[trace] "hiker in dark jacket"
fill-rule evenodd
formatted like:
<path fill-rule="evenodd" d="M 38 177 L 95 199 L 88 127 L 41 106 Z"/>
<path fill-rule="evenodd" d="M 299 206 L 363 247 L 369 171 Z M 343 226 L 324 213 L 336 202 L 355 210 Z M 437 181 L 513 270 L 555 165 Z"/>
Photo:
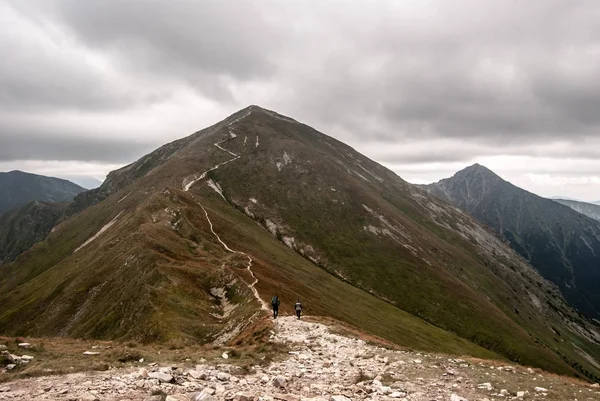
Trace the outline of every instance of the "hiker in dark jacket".
<path fill-rule="evenodd" d="M 274 319 L 276 319 L 278 315 L 278 310 L 280 303 L 280 301 L 277 295 L 276 295 L 272 297 L 272 301 L 271 302 L 273 310 L 273 315 Z"/>
<path fill-rule="evenodd" d="M 302 310 L 302 306 L 300 302 L 300 300 L 299 298 L 296 304 L 295 303 L 295 308 L 296 314 L 298 319 L 300 319 Z"/>

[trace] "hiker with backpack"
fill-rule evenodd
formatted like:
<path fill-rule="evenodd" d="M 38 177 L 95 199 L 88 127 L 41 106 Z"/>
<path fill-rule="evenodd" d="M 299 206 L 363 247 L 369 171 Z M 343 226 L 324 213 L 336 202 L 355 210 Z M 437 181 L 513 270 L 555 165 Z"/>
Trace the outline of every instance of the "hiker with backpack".
<path fill-rule="evenodd" d="M 274 319 L 276 319 L 278 315 L 278 310 L 280 303 L 280 301 L 277 295 L 275 295 L 274 297 L 273 295 L 271 302 L 273 310 L 273 315 Z"/>
<path fill-rule="evenodd" d="M 300 300 L 299 298 L 296 304 L 295 303 L 295 308 L 296 314 L 298 319 L 300 319 L 302 310 L 302 303 L 301 305 Z"/>

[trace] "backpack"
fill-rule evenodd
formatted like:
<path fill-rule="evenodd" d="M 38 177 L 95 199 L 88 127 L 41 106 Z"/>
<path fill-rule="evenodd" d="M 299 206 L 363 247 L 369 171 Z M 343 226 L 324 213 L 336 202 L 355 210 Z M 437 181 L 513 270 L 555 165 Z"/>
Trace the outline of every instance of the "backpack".
<path fill-rule="evenodd" d="M 300 302 L 299 302 L 295 304 L 295 310 L 297 311 L 302 310 L 302 306 Z"/>
<path fill-rule="evenodd" d="M 277 296 L 274 296 L 272 299 L 271 304 L 272 302 L 272 306 L 278 306 L 279 304 L 279 300 Z"/>

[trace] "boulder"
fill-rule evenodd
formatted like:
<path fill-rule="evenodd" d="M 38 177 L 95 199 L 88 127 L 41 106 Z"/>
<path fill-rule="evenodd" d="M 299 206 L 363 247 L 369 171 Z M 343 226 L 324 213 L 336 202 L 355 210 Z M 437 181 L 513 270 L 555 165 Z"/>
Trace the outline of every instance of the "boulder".
<path fill-rule="evenodd" d="M 194 379 L 198 380 L 202 380 L 206 378 L 206 374 L 197 370 L 192 370 L 188 372 L 189 376 L 190 376 Z"/>
<path fill-rule="evenodd" d="M 386 386 L 381 386 L 377 389 L 383 394 L 386 395 L 392 393 L 392 389 L 390 387 Z"/>
<path fill-rule="evenodd" d="M 280 375 L 278 376 L 276 376 L 273 380 L 273 385 L 278 388 L 285 388 L 287 385 L 287 379 L 284 377 Z"/>
<path fill-rule="evenodd" d="M 217 379 L 221 381 L 229 381 L 231 377 L 231 375 L 227 373 L 223 372 L 219 372 L 217 375 Z"/>
<path fill-rule="evenodd" d="M 480 389 L 486 390 L 488 391 L 492 391 L 493 389 L 493 388 L 492 384 L 488 382 L 489 383 L 483 383 L 478 385 L 477 388 Z"/>
<path fill-rule="evenodd" d="M 191 401 L 217 401 L 217 398 L 213 396 L 213 395 L 207 392 L 206 393 L 206 389 L 201 392 L 192 393 L 188 394 L 188 398 L 189 397 Z M 214 389 L 213 392 L 214 394 Z"/>
<path fill-rule="evenodd" d="M 255 400 L 255 396 L 247 392 L 238 392 L 240 393 L 236 393 L 233 399 L 236 401 L 253 401 Z"/>
<path fill-rule="evenodd" d="M 148 377 L 154 379 L 158 379 L 160 383 L 161 382 L 166 383 L 170 383 L 174 381 L 174 377 L 169 374 L 160 372 L 150 372 L 152 373 L 148 373 Z"/>
<path fill-rule="evenodd" d="M 20 343 L 19 342 L 18 347 L 26 349 L 29 349 L 31 345 L 30 343 Z"/>

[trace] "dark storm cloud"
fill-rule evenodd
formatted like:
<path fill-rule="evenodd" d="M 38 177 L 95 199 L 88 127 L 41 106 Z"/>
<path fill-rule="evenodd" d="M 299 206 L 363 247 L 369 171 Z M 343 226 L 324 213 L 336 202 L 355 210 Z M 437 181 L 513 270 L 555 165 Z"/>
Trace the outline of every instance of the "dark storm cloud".
<path fill-rule="evenodd" d="M 31 118 L 61 110 L 81 110 L 89 121 L 105 119 L 107 110 L 122 115 L 134 109 L 147 108 L 187 96 L 188 91 L 228 113 L 255 102 L 303 121 L 358 147 L 377 143 L 381 151 L 368 153 L 380 161 L 417 163 L 467 161 L 478 155 L 510 154 L 582 158 L 597 157 L 600 111 L 600 3 L 594 0 L 573 2 L 542 0 L 524 2 L 471 0 L 422 2 L 272 1 L 246 1 L 72 0 L 0 1 L 0 20 L 10 33 L 0 37 L 0 47 L 7 60 L 0 65 L 0 108 L 31 113 Z M 15 144 L 3 150 L 3 158 L 25 153 L 26 137 L 44 144 L 30 154 L 40 158 L 82 158 L 95 152 L 97 160 L 114 161 L 128 157 L 124 148 L 138 149 L 131 154 L 132 158 L 153 141 L 132 134 L 130 127 L 101 140 L 102 135 L 93 132 L 96 151 L 81 150 L 90 143 L 88 139 L 73 142 L 74 135 L 53 135 L 61 130 L 49 126 L 47 131 L 10 128 L 0 119 L 0 140 Z M 562 148 L 538 147 L 554 141 L 564 141 Z M 400 146 L 396 157 L 383 149 L 392 145 Z M 140 127 L 160 120 L 158 116 L 150 122 L 140 118 Z"/>

